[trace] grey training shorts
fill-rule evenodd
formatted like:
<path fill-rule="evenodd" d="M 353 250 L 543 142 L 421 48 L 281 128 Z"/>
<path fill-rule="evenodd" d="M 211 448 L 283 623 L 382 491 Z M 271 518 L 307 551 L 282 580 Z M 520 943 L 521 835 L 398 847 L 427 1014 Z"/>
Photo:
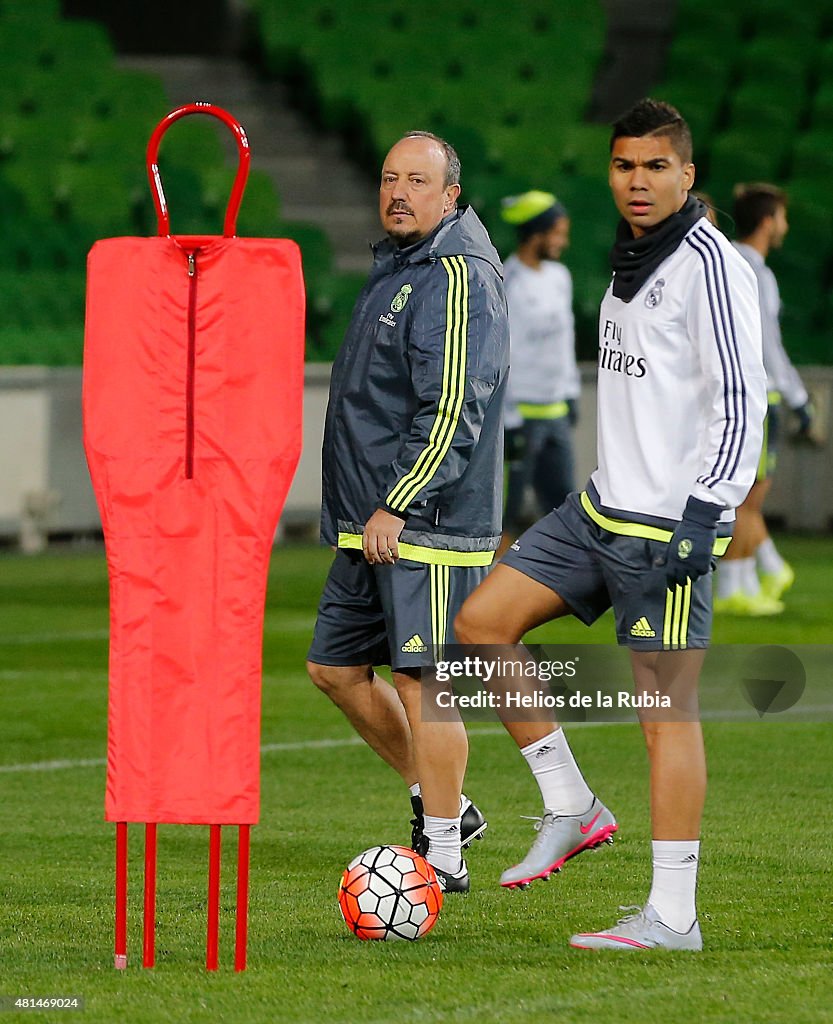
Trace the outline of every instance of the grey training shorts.
<path fill-rule="evenodd" d="M 432 565 L 400 558 L 394 565 L 369 565 L 360 551 L 338 550 L 324 586 L 308 659 L 314 663 L 333 666 L 388 665 L 395 670 L 429 666 L 435 663 L 434 646 L 454 642 L 453 620 L 466 598 L 485 577 L 489 567 Z"/>
<path fill-rule="evenodd" d="M 578 619 L 589 626 L 611 606 L 614 610 L 618 643 L 638 650 L 675 650 L 709 647 L 712 615 L 712 585 L 710 573 L 684 586 L 667 589 L 664 565 L 668 541 L 616 533 L 592 519 L 578 493 L 571 493 L 561 506 L 537 522 L 514 543 L 501 561 L 546 586 L 563 598 Z M 659 532 L 648 527 L 645 532 Z"/>

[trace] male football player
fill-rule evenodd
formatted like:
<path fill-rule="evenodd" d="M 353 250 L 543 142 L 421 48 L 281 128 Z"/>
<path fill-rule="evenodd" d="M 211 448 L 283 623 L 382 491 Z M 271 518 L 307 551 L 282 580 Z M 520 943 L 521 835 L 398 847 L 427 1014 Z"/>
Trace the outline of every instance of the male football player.
<path fill-rule="evenodd" d="M 621 218 L 611 256 L 613 277 L 601 305 L 599 324 L 598 466 L 585 487 L 523 534 L 463 607 L 455 622 L 458 641 L 469 644 L 517 644 L 529 629 L 570 613 L 589 625 L 612 605 L 618 642 L 629 648 L 636 691 L 669 696 L 672 708 L 639 711 L 650 764 L 653 882 L 645 906 L 605 930 L 572 936 L 573 947 L 622 950 L 664 948 L 696 951 L 703 948 L 695 901 L 701 819 L 706 787 L 706 763 L 697 702 L 698 680 L 711 629 L 711 573 L 715 560 L 728 546 L 734 512 L 755 480 L 766 400 L 757 291 L 749 266 L 707 218 L 705 206 L 689 194 L 695 180 L 690 130 L 678 110 L 649 98 L 638 103 L 613 125 L 608 181 Z M 504 720 L 540 786 L 544 807 L 537 838 L 525 858 L 501 877 L 504 887 L 524 886 L 561 868 L 567 860 L 611 837 L 619 825 L 583 779 L 560 725 L 543 719 L 524 722 Z"/>

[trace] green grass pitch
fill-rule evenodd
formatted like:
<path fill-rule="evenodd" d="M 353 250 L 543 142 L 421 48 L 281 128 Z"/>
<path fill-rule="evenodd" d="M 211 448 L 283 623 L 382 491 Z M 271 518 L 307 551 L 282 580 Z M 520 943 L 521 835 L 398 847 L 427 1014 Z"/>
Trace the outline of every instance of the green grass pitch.
<path fill-rule="evenodd" d="M 635 725 L 575 728 L 570 739 L 593 787 L 616 812 L 621 826 L 615 846 L 578 859 L 557 877 L 524 893 L 499 890 L 497 876 L 524 853 L 534 834 L 519 815 L 538 813 L 537 790 L 509 738 L 490 726 L 472 725 L 467 789 L 490 818 L 487 836 L 468 853 L 474 891 L 466 898 L 449 898 L 434 932 L 416 944 L 361 943 L 347 933 L 334 897 L 342 868 L 358 851 L 381 842 L 408 842 L 409 803 L 400 781 L 358 741 L 338 711 L 307 682 L 302 665 L 330 552 L 308 547 L 276 550 L 265 623 L 262 823 L 253 831 L 249 971 L 232 972 L 234 830 L 225 830 L 220 972 L 208 975 L 203 968 L 207 829 L 160 826 L 157 968 L 141 969 L 141 829 L 131 829 L 129 968 L 119 973 L 112 966 L 114 828 L 103 821 L 107 680 L 107 582 L 101 552 L 0 557 L 0 997 L 82 995 L 86 1010 L 36 1014 L 33 1020 L 128 1024 L 219 1020 L 226 1022 L 534 1022 L 814 1022 L 833 1020 L 833 861 L 830 806 L 833 730 L 828 722 L 706 723 L 710 767 L 699 900 L 706 949 L 703 954 L 597 955 L 568 949 L 571 932 L 611 925 L 620 905 L 643 902 L 650 882 L 646 757 Z M 781 547 L 798 571 L 786 614 L 774 621 L 721 620 L 714 639 L 728 643 L 829 643 L 833 619 L 833 540 L 785 537 Z M 608 617 L 590 631 L 566 621 L 536 632 L 537 640 L 608 642 L 613 628 Z"/>

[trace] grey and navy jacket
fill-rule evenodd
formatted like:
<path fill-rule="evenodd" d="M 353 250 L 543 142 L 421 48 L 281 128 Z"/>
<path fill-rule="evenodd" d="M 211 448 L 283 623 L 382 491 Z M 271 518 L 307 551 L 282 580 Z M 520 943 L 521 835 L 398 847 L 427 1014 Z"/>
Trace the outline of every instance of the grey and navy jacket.
<path fill-rule="evenodd" d="M 431 234 L 411 247 L 399 249 L 387 239 L 374 247 L 374 262 L 368 281 L 359 296 L 342 347 L 333 365 L 323 444 L 322 541 L 343 548 L 360 548 L 363 526 L 378 507 L 406 519 L 399 546 L 401 558 L 443 565 L 488 565 L 501 533 L 502 483 L 502 398 L 508 371 L 509 331 L 500 260 L 479 218 L 465 206 L 448 215 Z"/>

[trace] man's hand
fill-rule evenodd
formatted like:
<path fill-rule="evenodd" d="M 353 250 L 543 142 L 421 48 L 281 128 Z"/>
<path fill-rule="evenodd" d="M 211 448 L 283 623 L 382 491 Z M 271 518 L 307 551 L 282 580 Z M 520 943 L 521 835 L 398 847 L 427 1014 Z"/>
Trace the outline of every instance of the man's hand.
<path fill-rule="evenodd" d="M 399 558 L 398 539 L 405 525 L 405 520 L 383 509 L 377 509 L 364 526 L 363 539 L 363 550 L 364 556 L 369 564 L 392 564 Z"/>
<path fill-rule="evenodd" d="M 724 509 L 720 506 L 689 496 L 682 519 L 673 533 L 668 545 L 665 567 L 668 588 L 687 583 L 689 579 L 695 580 L 709 572 L 713 548 L 716 537 L 718 519 Z"/>
<path fill-rule="evenodd" d="M 797 419 L 798 427 L 795 437 L 800 440 L 810 440 L 813 423 L 813 408 L 809 401 L 800 406 L 792 410 Z"/>

